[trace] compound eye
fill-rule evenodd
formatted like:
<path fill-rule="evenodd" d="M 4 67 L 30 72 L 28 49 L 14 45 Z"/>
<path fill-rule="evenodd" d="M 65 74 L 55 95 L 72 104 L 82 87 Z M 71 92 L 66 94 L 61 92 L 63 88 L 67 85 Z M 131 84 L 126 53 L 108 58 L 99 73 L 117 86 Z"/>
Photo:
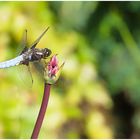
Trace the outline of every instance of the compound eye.
<path fill-rule="evenodd" d="M 48 49 L 46 52 L 47 57 L 49 54 Z"/>
<path fill-rule="evenodd" d="M 49 56 L 51 55 L 51 50 L 47 49 L 46 53 L 48 57 Z"/>

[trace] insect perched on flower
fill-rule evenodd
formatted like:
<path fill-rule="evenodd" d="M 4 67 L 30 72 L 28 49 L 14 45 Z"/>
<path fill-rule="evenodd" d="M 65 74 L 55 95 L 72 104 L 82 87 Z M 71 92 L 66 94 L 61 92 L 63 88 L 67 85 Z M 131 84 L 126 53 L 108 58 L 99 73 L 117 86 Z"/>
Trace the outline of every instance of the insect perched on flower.
<path fill-rule="evenodd" d="M 44 77 L 47 83 L 50 84 L 54 84 L 58 79 L 60 75 L 62 67 L 64 66 L 64 62 L 63 61 L 62 65 L 59 66 L 59 64 L 58 60 L 57 55 L 53 55 L 48 63 L 45 67 Z"/>

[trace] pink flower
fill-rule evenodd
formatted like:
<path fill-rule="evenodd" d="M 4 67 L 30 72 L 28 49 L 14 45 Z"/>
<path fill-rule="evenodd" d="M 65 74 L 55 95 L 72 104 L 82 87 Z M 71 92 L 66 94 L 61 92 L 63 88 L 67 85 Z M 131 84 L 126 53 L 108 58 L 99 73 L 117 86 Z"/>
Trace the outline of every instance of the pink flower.
<path fill-rule="evenodd" d="M 55 54 L 51 59 L 49 63 L 48 64 L 48 76 L 50 77 L 55 76 L 59 69 L 58 62 L 58 60 Z"/>
<path fill-rule="evenodd" d="M 44 75 L 46 82 L 50 84 L 54 84 L 56 82 L 60 75 L 61 70 L 62 66 L 63 68 L 64 62 L 60 67 L 59 64 L 58 60 L 57 55 L 53 55 L 48 63 L 45 67 L 45 71 Z"/>

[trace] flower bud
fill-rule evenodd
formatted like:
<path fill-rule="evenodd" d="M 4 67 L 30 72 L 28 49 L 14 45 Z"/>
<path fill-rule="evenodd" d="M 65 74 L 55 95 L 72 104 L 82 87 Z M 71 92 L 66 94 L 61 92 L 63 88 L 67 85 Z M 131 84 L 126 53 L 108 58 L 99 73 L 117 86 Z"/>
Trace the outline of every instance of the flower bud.
<path fill-rule="evenodd" d="M 62 68 L 64 65 L 64 64 L 63 62 L 61 66 L 59 66 L 59 64 L 58 60 L 57 55 L 53 55 L 48 63 L 47 65 L 46 63 L 44 74 L 44 76 L 46 83 L 50 84 L 54 84 L 58 79 L 60 75 Z"/>

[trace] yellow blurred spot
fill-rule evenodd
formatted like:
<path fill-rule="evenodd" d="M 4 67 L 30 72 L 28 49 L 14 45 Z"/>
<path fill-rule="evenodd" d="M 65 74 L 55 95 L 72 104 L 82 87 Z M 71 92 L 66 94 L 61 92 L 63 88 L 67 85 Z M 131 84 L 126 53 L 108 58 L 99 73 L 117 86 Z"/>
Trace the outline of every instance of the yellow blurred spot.
<path fill-rule="evenodd" d="M 113 136 L 112 132 L 110 127 L 105 124 L 105 119 L 103 115 L 99 112 L 95 111 L 95 112 L 91 114 L 87 120 L 88 121 L 87 124 L 87 129 L 86 129 L 88 134 L 90 138 L 106 138 L 104 139 L 112 138 Z"/>
<path fill-rule="evenodd" d="M 83 64 L 81 70 L 81 72 L 79 76 L 79 81 L 80 83 L 85 85 L 85 83 L 89 82 L 93 82 L 91 81 L 96 80 L 97 76 L 97 73 L 95 68 L 93 64 L 89 63 L 85 63 L 87 64 Z"/>
<path fill-rule="evenodd" d="M 108 109 L 112 108 L 113 104 L 113 103 L 107 91 L 103 86 L 98 83 L 94 83 L 94 88 L 93 85 L 90 85 L 88 89 L 86 90 L 88 90 L 85 96 L 86 96 L 90 103 L 91 102 L 93 104 L 99 104 L 103 106 L 104 106 L 104 108 Z"/>

